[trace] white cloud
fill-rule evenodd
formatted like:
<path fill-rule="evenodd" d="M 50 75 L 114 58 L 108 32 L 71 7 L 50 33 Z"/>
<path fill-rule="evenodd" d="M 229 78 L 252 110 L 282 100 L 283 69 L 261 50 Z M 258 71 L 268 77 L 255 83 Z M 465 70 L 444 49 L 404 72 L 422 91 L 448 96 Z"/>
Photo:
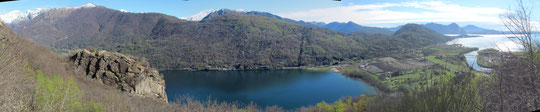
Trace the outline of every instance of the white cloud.
<path fill-rule="evenodd" d="M 119 11 L 124 12 L 128 12 L 128 11 L 124 9 L 120 9 Z"/>
<path fill-rule="evenodd" d="M 392 3 L 357 5 L 343 6 L 330 8 L 316 9 L 278 14 L 278 15 L 289 18 L 307 21 L 334 22 L 334 21 L 341 22 L 345 22 L 352 21 L 359 24 L 383 27 L 390 27 L 386 25 L 391 25 L 408 23 L 431 22 L 479 22 L 493 24 L 499 24 L 499 20 L 498 15 L 507 11 L 505 9 L 486 7 L 467 7 L 454 4 L 451 4 L 440 1 L 427 1 L 425 2 L 412 2 Z M 389 10 L 389 8 L 394 8 L 396 9 Z"/>

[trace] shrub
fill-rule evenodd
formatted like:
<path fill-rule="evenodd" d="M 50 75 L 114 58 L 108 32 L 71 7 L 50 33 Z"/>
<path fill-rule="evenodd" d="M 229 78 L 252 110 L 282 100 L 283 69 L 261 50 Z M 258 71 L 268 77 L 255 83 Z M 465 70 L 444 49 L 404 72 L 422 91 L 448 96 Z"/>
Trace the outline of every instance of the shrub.
<path fill-rule="evenodd" d="M 57 75 L 53 75 L 51 78 L 47 76 L 39 70 L 34 73 L 36 74 L 35 79 L 37 84 L 36 89 L 36 94 L 35 98 L 36 98 L 35 106 L 38 111 L 76 111 L 99 112 L 104 110 L 101 104 L 90 101 L 86 103 L 82 103 L 81 100 L 83 93 L 78 87 L 71 77 L 65 80 L 61 77 Z"/>

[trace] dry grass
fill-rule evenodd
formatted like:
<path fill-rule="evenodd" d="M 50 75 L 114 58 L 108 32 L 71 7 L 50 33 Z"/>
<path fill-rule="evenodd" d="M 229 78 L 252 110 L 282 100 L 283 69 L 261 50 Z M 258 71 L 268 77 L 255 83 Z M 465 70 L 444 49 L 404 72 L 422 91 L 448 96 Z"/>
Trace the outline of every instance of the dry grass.
<path fill-rule="evenodd" d="M 11 33 L 6 33 L 6 30 L 2 28 L 0 31 L 0 87 L 2 87 L 0 90 L 0 111 L 28 111 L 31 109 L 30 105 L 33 87 L 31 78 L 25 75 L 23 67 L 23 60 L 17 57 L 17 55 L 20 55 L 18 51 L 21 49 L 16 42 L 14 43 L 10 41 L 14 41 L 9 38 L 15 34 Z"/>
<path fill-rule="evenodd" d="M 40 70 L 46 74 L 51 75 L 58 75 L 65 78 L 68 77 L 73 77 L 80 89 L 84 91 L 84 100 L 88 101 L 92 100 L 103 105 L 105 111 L 168 111 L 172 106 L 154 99 L 148 98 L 133 97 L 128 95 L 129 94 L 119 92 L 116 88 L 108 87 L 96 81 L 87 78 L 80 74 L 77 74 L 72 70 L 67 67 L 63 60 L 54 54 L 48 49 L 43 47 L 37 46 L 33 43 L 18 36 L 9 28 L 0 26 L 0 87 L 3 87 L 0 90 L 0 111 L 32 111 L 33 94 L 35 90 L 33 79 L 33 74 L 26 73 L 25 69 L 25 65 L 30 68 Z"/>

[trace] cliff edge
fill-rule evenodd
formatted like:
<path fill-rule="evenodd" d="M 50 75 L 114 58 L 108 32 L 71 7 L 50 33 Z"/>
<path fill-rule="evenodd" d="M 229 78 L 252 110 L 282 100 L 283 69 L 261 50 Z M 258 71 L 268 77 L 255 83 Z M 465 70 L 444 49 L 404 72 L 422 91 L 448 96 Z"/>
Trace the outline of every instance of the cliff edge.
<path fill-rule="evenodd" d="M 91 52 L 87 50 L 83 50 L 78 52 L 71 56 L 69 61 L 74 64 L 76 71 L 86 75 L 86 76 L 97 80 L 101 82 L 106 85 L 118 88 L 120 90 L 138 96 L 150 97 L 154 97 L 159 99 L 167 103 L 167 96 L 165 92 L 165 82 L 156 69 L 149 67 L 148 63 L 143 59 L 133 57 L 124 55 L 117 53 L 113 53 L 101 50 L 102 51 L 97 51 Z"/>

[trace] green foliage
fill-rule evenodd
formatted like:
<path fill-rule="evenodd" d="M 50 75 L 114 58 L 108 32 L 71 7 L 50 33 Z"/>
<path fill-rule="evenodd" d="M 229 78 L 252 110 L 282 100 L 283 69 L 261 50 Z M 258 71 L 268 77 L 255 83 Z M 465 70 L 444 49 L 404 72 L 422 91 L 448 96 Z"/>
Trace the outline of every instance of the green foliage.
<path fill-rule="evenodd" d="M 335 102 L 335 103 L 330 105 L 323 101 L 319 103 L 317 103 L 316 108 L 320 111 L 339 112 L 351 111 L 358 112 L 365 112 L 367 107 L 366 101 L 366 97 L 365 95 L 361 95 L 360 98 L 353 99 L 352 97 L 347 98 L 349 99 L 345 99 Z"/>
<path fill-rule="evenodd" d="M 472 112 L 476 112 L 484 110 L 483 104 L 484 104 L 479 93 L 481 85 L 485 83 L 485 77 L 477 77 L 471 73 L 462 73 L 453 78 L 445 77 L 447 78 L 441 78 L 433 82 L 439 83 L 438 84 L 420 87 L 416 91 L 412 91 L 405 93 L 400 94 L 397 96 L 378 96 L 368 104 L 374 104 L 370 106 L 371 111 L 378 111 L 401 112 L 438 112 L 445 111 Z"/>
<path fill-rule="evenodd" d="M 84 111 L 87 112 L 104 112 L 104 109 L 102 105 L 96 102 L 92 101 L 88 101 L 85 106 L 85 107 Z"/>
<path fill-rule="evenodd" d="M 382 92 L 388 92 L 386 93 L 392 92 L 392 89 L 386 84 L 385 84 L 373 74 L 370 73 L 362 70 L 358 69 L 358 66 L 349 66 L 351 67 L 347 67 L 340 69 L 340 72 L 345 75 L 354 78 L 358 78 L 366 82 L 372 86 L 373 86 Z"/>
<path fill-rule="evenodd" d="M 316 107 L 319 109 L 328 110 L 333 110 L 331 105 L 327 104 L 326 102 L 322 101 L 321 103 L 317 103 Z"/>
<path fill-rule="evenodd" d="M 45 76 L 42 72 L 38 70 L 35 77 L 37 84 L 36 97 L 37 105 L 39 110 L 48 111 L 55 111 L 53 110 L 62 111 L 74 111 L 83 109 L 83 104 L 79 101 L 82 97 L 82 93 L 79 89 L 71 77 L 66 81 L 62 78 L 56 75 L 51 78 Z"/>
<path fill-rule="evenodd" d="M 78 87 L 71 77 L 65 80 L 61 77 L 57 75 L 53 75 L 52 77 L 49 77 L 39 70 L 35 70 L 35 79 L 37 84 L 36 91 L 36 97 L 35 95 L 36 100 L 35 104 L 37 110 L 42 111 L 74 111 L 97 112 L 102 112 L 103 108 L 101 104 L 91 101 L 85 103 L 81 102 L 81 100 L 83 93 Z"/>

